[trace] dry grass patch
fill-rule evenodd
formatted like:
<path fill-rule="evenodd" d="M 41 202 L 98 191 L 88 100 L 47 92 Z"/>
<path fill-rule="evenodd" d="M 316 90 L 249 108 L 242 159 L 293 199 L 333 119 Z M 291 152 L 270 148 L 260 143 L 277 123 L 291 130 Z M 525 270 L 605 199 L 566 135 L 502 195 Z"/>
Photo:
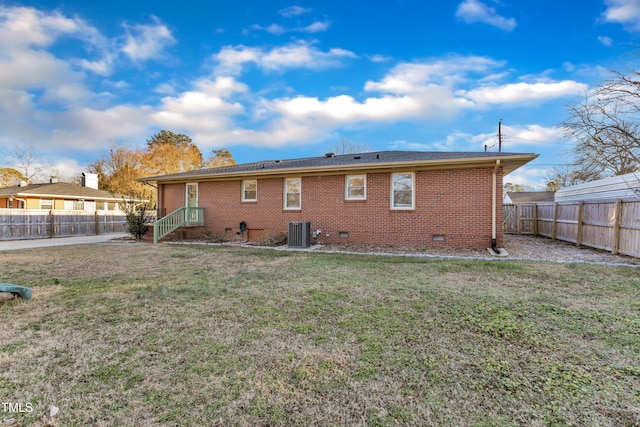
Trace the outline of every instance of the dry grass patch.
<path fill-rule="evenodd" d="M 0 413 L 0 421 L 12 418 L 20 425 L 39 425 L 50 404 L 60 408 L 60 425 L 368 425 L 375 426 L 506 425 L 637 425 L 640 421 L 640 308 L 638 271 L 633 269 L 534 263 L 438 260 L 311 253 L 228 247 L 149 245 L 134 246 L 96 245 L 0 253 L 0 281 L 33 287 L 35 297 L 30 301 L 10 300 L 0 307 L 0 390 L 2 401 L 32 403 L 32 413 Z"/>

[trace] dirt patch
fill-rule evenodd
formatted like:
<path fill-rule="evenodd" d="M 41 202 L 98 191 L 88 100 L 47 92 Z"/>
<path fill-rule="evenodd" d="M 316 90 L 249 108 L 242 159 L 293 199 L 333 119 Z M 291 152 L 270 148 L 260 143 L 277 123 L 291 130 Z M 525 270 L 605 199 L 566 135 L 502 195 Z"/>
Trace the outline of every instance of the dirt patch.
<path fill-rule="evenodd" d="M 565 262 L 584 262 L 610 264 L 633 265 L 640 266 L 640 259 L 623 255 L 614 255 L 609 252 L 595 249 L 570 243 L 537 236 L 517 235 L 505 235 L 505 242 L 504 246 L 509 255 L 507 259 Z M 486 249 L 447 248 L 427 247 L 410 247 L 379 245 L 335 244 L 327 244 L 317 249 L 329 251 L 343 251 L 363 253 L 414 254 L 423 254 L 432 256 L 478 258 L 487 258 L 492 257 Z"/>
<path fill-rule="evenodd" d="M 50 295 L 61 291 L 65 288 L 64 287 L 59 285 L 56 285 L 52 286 L 45 286 L 36 288 L 32 290 L 33 292 L 33 296 L 36 297 L 40 297 Z"/>

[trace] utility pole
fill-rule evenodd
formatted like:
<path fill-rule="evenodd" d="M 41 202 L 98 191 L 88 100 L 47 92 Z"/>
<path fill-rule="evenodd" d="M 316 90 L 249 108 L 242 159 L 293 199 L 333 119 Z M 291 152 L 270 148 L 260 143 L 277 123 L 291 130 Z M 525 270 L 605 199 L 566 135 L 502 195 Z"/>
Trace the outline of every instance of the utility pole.
<path fill-rule="evenodd" d="M 499 120 L 498 129 L 498 136 L 499 152 L 503 151 L 502 150 L 502 136 L 501 129 L 502 119 Z"/>

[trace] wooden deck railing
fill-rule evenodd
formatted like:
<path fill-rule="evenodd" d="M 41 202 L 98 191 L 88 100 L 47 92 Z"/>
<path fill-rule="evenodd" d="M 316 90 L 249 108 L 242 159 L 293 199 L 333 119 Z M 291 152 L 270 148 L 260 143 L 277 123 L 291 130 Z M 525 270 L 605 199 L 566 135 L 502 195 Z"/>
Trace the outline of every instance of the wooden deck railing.
<path fill-rule="evenodd" d="M 155 243 L 172 232 L 183 226 L 200 225 L 204 225 L 204 208 L 192 207 L 181 207 L 175 211 L 161 218 L 154 222 L 154 235 L 153 242 Z"/>

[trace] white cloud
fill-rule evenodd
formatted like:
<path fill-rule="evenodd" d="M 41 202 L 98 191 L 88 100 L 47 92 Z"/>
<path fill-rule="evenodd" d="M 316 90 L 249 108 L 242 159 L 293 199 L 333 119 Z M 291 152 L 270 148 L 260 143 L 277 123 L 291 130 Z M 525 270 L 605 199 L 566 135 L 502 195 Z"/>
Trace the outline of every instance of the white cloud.
<path fill-rule="evenodd" d="M 97 45 L 104 40 L 96 30 L 78 18 L 71 19 L 65 17 L 56 11 L 48 13 L 25 7 L 10 7 L 0 6 L 0 47 L 7 49 L 23 48 L 28 46 L 49 47 L 60 35 L 68 35 L 81 36 Z"/>
<path fill-rule="evenodd" d="M 503 63 L 486 57 L 470 56 L 466 57 L 452 56 L 451 57 L 429 61 L 406 63 L 401 63 L 395 67 L 379 82 L 368 81 L 365 85 L 365 90 L 398 94 L 413 93 L 431 85 L 440 85 L 449 87 L 458 82 L 468 79 L 469 74 L 485 73 L 494 68 L 499 66 Z"/>
<path fill-rule="evenodd" d="M 303 95 L 270 99 L 266 92 L 257 101 L 247 87 L 240 87 L 224 96 L 242 94 L 244 101 L 235 103 L 227 99 L 197 98 L 194 93 L 173 98 L 173 103 L 164 102 L 166 111 L 179 114 L 167 115 L 177 123 L 188 123 L 192 112 L 185 105 L 196 105 L 196 110 L 209 108 L 217 117 L 215 123 L 207 125 L 208 133 L 202 131 L 203 138 L 208 141 L 231 145 L 240 143 L 268 146 L 279 146 L 287 144 L 306 144 L 326 138 L 339 128 L 365 123 L 380 124 L 415 120 L 426 121 L 450 120 L 463 112 L 483 108 L 488 104 L 505 105 L 521 102 L 543 102 L 566 96 L 584 88 L 581 84 L 571 81 L 554 82 L 547 79 L 542 82 L 497 84 L 512 72 L 501 71 L 505 64 L 487 57 L 466 57 L 452 56 L 447 58 L 399 64 L 393 68 L 380 81 L 367 81 L 364 86 L 365 91 L 379 94 L 360 99 L 346 93 L 325 98 Z M 277 48 L 267 52 L 254 48 L 237 49 L 227 60 L 236 67 L 241 67 L 244 60 L 256 63 L 264 69 L 282 67 L 305 66 L 299 55 L 292 61 Z M 492 145 L 496 138 L 495 133 L 484 135 L 470 135 L 460 133 L 449 136 L 446 140 L 430 144 L 428 149 L 449 150 L 464 147 L 480 151 L 484 144 Z M 507 128 L 515 139 L 548 140 L 550 131 L 531 125 L 520 129 Z M 239 126 L 236 116 L 252 118 L 251 129 Z M 232 77 L 226 80 L 232 88 L 239 83 Z M 200 104 L 195 100 L 208 100 L 213 104 Z M 205 126 L 192 123 L 192 127 L 205 130 Z M 480 76 L 491 76 L 489 85 Z M 516 140 L 517 145 L 529 144 Z"/>
<path fill-rule="evenodd" d="M 166 95 L 172 95 L 176 93 L 176 92 L 173 86 L 168 83 L 163 83 L 159 85 L 154 89 L 155 94 L 156 93 Z"/>
<path fill-rule="evenodd" d="M 111 72 L 113 62 L 112 43 L 95 29 L 80 18 L 68 18 L 55 11 L 48 13 L 31 8 L 19 7 L 0 7 L 0 48 L 6 57 L 13 61 L 20 60 L 29 55 L 38 62 L 26 64 L 38 70 L 41 75 L 37 80 L 48 80 L 50 67 L 53 62 L 63 62 L 45 50 L 57 40 L 63 37 L 78 40 L 84 44 L 87 52 L 99 56 L 95 59 L 81 58 L 68 58 L 69 63 L 58 64 L 57 68 L 71 70 L 70 65 L 74 65 L 82 69 L 102 75 L 106 75 Z M 26 81 L 32 76 L 28 75 L 19 78 Z M 42 62 L 47 62 L 48 66 Z M 16 66 L 21 67 L 21 63 Z"/>
<path fill-rule="evenodd" d="M 391 61 L 393 59 L 389 56 L 378 54 L 374 54 L 372 55 L 367 55 L 367 58 L 371 61 L 375 63 L 379 63 Z"/>
<path fill-rule="evenodd" d="M 544 101 L 566 96 L 576 95 L 584 92 L 586 85 L 572 80 L 566 80 L 558 82 L 547 82 L 527 83 L 523 82 L 500 85 L 485 86 L 475 89 L 458 91 L 457 94 L 465 97 L 479 104 L 508 104 L 533 101 Z"/>
<path fill-rule="evenodd" d="M 115 40 L 108 40 L 81 20 L 27 9 L 0 8 L 0 147 L 18 140 L 46 142 L 47 153 L 68 150 L 91 152 L 102 148 L 112 141 L 140 144 L 156 129 L 169 128 L 189 134 L 201 147 L 244 145 L 271 147 L 319 142 L 345 127 L 369 126 L 375 128 L 408 121 L 438 123 L 490 105 L 505 105 L 532 100 L 541 102 L 564 96 L 581 86 L 574 81 L 518 83 L 507 83 L 514 71 L 505 69 L 506 63 L 488 57 L 472 56 L 453 56 L 396 64 L 379 78 L 369 80 L 363 74 L 360 88 L 329 88 L 336 96 L 319 96 L 315 93 L 295 93 L 281 76 L 254 90 L 238 80 L 245 66 L 253 66 L 266 73 L 306 70 L 320 71 L 342 66 L 359 55 L 343 48 L 320 49 L 316 42 L 298 41 L 275 47 L 227 46 L 212 58 L 216 61 L 213 76 L 194 79 L 187 90 L 179 90 L 185 83 L 181 80 L 156 81 L 154 90 L 145 93 L 145 100 L 113 105 L 116 95 L 93 92 L 88 74 L 110 75 L 122 57 Z M 127 26 L 125 52 L 134 62 L 158 58 L 176 41 L 167 27 L 154 18 L 154 24 Z M 61 58 L 50 49 L 62 36 L 95 48 L 100 54 L 77 58 Z M 483 136 L 455 133 L 430 145 L 431 149 L 453 149 L 468 144 L 481 147 Z M 125 76 L 117 75 L 111 82 L 100 78 L 102 90 L 134 90 L 135 80 L 128 83 Z M 534 135 L 538 130 L 530 126 L 517 129 L 515 135 Z M 372 61 L 390 61 L 387 57 L 374 57 Z M 8 15 L 20 17 L 10 21 Z"/>
<path fill-rule="evenodd" d="M 291 17 L 298 16 L 309 13 L 313 10 L 310 8 L 306 8 L 299 6 L 295 5 L 279 10 L 279 14 L 284 17 L 290 18 Z"/>
<path fill-rule="evenodd" d="M 390 148 L 396 150 L 430 151 L 479 151 L 481 146 L 477 141 L 484 136 L 476 136 L 461 132 L 454 132 L 454 133 L 447 135 L 444 140 L 428 142 L 427 143 L 419 142 L 412 142 L 404 140 L 398 140 L 393 142 Z"/>
<path fill-rule="evenodd" d="M 162 58 L 165 54 L 165 49 L 175 44 L 176 41 L 168 27 L 163 24 L 155 17 L 153 17 L 154 24 L 150 25 L 138 24 L 131 26 L 125 25 L 126 35 L 126 41 L 122 49 L 123 53 L 135 62 Z"/>
<path fill-rule="evenodd" d="M 640 0 L 605 0 L 607 8 L 603 14 L 603 18 L 605 22 L 622 24 L 627 31 L 636 32 L 640 31 Z"/>
<path fill-rule="evenodd" d="M 598 41 L 603 45 L 607 47 L 611 47 L 613 45 L 613 41 L 610 37 L 606 36 L 598 36 Z"/>
<path fill-rule="evenodd" d="M 248 93 L 248 87 L 232 78 L 228 77 L 219 77 L 214 80 L 204 79 L 195 82 L 192 89 L 177 95 L 163 98 L 160 106 L 156 107 L 150 115 L 151 122 L 156 126 L 164 128 L 187 129 L 194 140 L 204 145 L 213 145 L 230 140 L 231 131 L 234 127 L 233 117 L 245 114 L 245 107 L 241 103 L 231 100 L 235 95 Z"/>
<path fill-rule="evenodd" d="M 545 181 L 548 176 L 550 169 L 537 168 L 529 164 L 507 175 L 504 179 L 504 183 L 509 182 L 513 184 L 523 185 L 527 191 L 545 191 L 546 186 Z"/>
<path fill-rule="evenodd" d="M 316 21 L 306 26 L 299 29 L 299 31 L 307 33 L 314 33 L 325 32 L 329 29 L 330 25 L 331 25 L 329 21 Z"/>
<path fill-rule="evenodd" d="M 216 75 L 237 75 L 241 74 L 244 64 L 251 63 L 266 71 L 284 71 L 297 68 L 319 70 L 340 66 L 345 59 L 358 57 L 353 52 L 337 48 L 324 52 L 316 48 L 307 42 L 299 42 L 267 50 L 260 48 L 241 46 L 231 46 L 223 48 L 214 58 L 217 62 Z"/>
<path fill-rule="evenodd" d="M 265 31 L 275 35 L 280 35 L 285 34 L 288 30 L 284 27 L 280 25 L 276 24 L 272 24 L 265 28 Z"/>
<path fill-rule="evenodd" d="M 506 18 L 498 14 L 495 9 L 486 5 L 478 0 L 463 0 L 458 6 L 456 13 L 456 17 L 467 23 L 484 23 L 506 31 L 512 31 L 517 25 L 515 18 Z"/>
<path fill-rule="evenodd" d="M 242 46 L 223 47 L 220 52 L 212 57 L 217 62 L 216 69 L 216 74 L 221 75 L 230 75 L 234 76 L 242 73 L 243 65 L 246 63 L 253 63 L 258 62 L 263 50 L 258 48 Z"/>
<path fill-rule="evenodd" d="M 502 129 L 503 151 L 521 151 L 525 150 L 529 152 L 534 152 L 539 150 L 541 146 L 548 148 L 555 146 L 558 147 L 563 145 L 563 140 L 559 128 L 553 127 L 546 127 L 536 124 L 521 125 L 511 126 L 503 124 Z M 497 144 L 493 149 L 497 151 Z M 493 137 L 498 136 L 494 132 Z M 498 142 L 496 137 L 495 142 Z"/>
<path fill-rule="evenodd" d="M 273 23 L 265 27 L 258 24 L 254 24 L 249 27 L 253 30 L 264 31 L 274 35 L 281 35 L 292 32 L 298 32 L 311 34 L 316 33 L 326 32 L 332 24 L 328 21 L 315 21 L 305 26 L 292 27 L 288 27 L 278 24 Z M 245 30 L 245 34 L 249 34 L 249 30 Z"/>

